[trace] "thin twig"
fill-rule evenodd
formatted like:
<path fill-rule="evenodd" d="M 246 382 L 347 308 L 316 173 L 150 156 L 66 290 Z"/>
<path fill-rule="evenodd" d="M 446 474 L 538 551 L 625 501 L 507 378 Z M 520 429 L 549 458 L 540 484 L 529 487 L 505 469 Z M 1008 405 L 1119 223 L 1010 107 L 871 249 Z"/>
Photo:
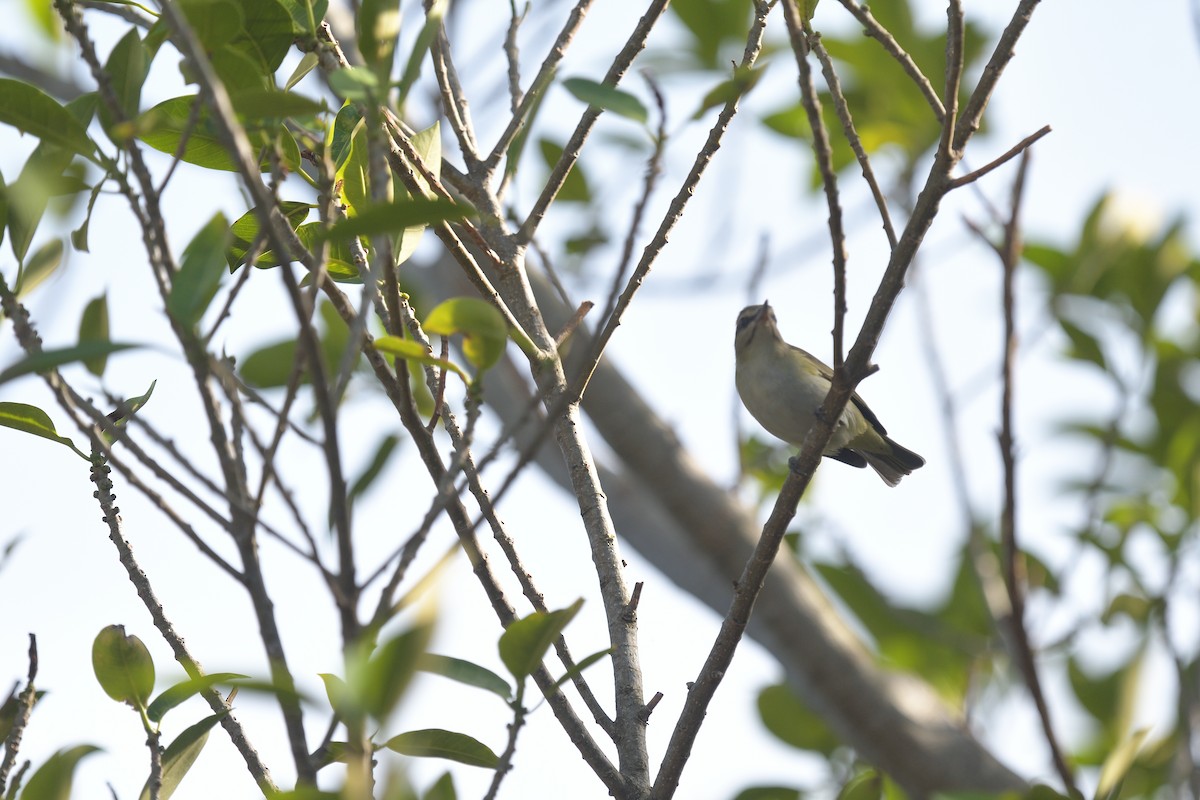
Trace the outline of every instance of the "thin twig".
<path fill-rule="evenodd" d="M 8 775 L 16 761 L 25 729 L 27 727 L 32 710 L 37 698 L 35 683 L 38 670 L 38 656 L 36 635 L 29 633 L 28 666 L 26 686 L 17 697 L 17 702 L 10 729 L 4 742 L 5 750 L 3 759 L 0 763 L 0 795 L 5 791 Z M 14 783 L 14 787 L 19 785 L 19 774 L 18 781 Z"/>
<path fill-rule="evenodd" d="M 838 0 L 863 26 L 866 35 L 878 41 L 884 48 L 900 65 L 913 81 L 933 111 L 939 123 L 944 121 L 946 109 L 929 79 L 923 74 L 912 58 L 895 39 L 873 16 L 867 7 L 859 4 L 853 0 Z"/>
<path fill-rule="evenodd" d="M 854 153 L 877 206 L 890 247 L 895 248 L 897 240 L 885 196 L 877 181 L 868 156 L 853 122 L 852 116 L 830 56 L 821 42 L 819 34 L 809 33 L 807 38 L 811 50 L 821 63 L 823 75 L 848 142 Z"/>
<path fill-rule="evenodd" d="M 543 217 L 560 190 L 568 174 L 576 162 L 588 135 L 601 114 L 601 110 L 589 105 L 583 113 L 572 134 L 564 146 L 563 153 L 553 168 L 538 198 L 515 237 L 515 242 L 519 247 L 527 244 L 533 237 Z M 666 10 L 668 0 L 651 0 L 649 8 L 641 18 L 622 49 L 615 58 L 603 80 L 604 85 L 616 86 L 636 57 L 645 46 L 646 40 L 658 19 Z M 528 105 L 533 92 L 527 95 L 522 105 Z M 499 147 L 491 157 L 499 159 Z"/>
<path fill-rule="evenodd" d="M 972 171 L 951 181 L 950 188 L 956 189 L 975 181 L 1024 152 L 1034 143 L 1052 131 L 1051 126 L 1047 125 L 1023 139 L 999 157 L 982 167 Z"/>
<path fill-rule="evenodd" d="M 1012 639 L 1016 651 L 1015 656 L 1034 701 L 1054 764 L 1065 787 L 1072 796 L 1081 796 L 1054 730 L 1036 666 L 1033 650 L 1025 623 L 1025 600 L 1016 522 L 1017 515 L 1015 445 L 1012 420 L 1013 410 L 1014 365 L 1017 346 L 1015 310 L 1015 276 L 1022 248 L 1018 218 L 1029 158 L 1027 153 L 1022 157 L 1012 192 L 1011 213 L 1005 228 L 1002 246 L 1004 337 L 1002 368 L 1001 429 L 999 435 L 999 445 L 1003 462 L 1005 497 L 1000 523 L 1005 582 L 1012 609 Z"/>
<path fill-rule="evenodd" d="M 832 147 L 808 61 L 809 45 L 807 36 L 808 26 L 802 17 L 795 0 L 784 0 L 783 11 L 796 64 L 802 104 L 805 110 L 813 137 L 812 145 L 819 172 L 828 210 L 834 284 L 833 361 L 835 370 L 840 368 L 844 359 L 844 320 L 847 308 L 846 293 L 846 241 L 836 173 L 833 164 Z"/>

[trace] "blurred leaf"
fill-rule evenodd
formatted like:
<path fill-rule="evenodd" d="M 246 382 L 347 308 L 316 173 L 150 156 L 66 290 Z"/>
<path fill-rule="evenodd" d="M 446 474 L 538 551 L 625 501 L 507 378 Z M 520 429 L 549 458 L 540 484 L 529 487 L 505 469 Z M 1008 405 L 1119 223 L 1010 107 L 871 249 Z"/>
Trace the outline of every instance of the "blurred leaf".
<path fill-rule="evenodd" d="M 230 100 L 239 116 L 246 120 L 279 119 L 293 117 L 301 118 L 312 117 L 329 110 L 324 102 L 309 98 L 294 92 L 269 89 L 250 88 L 241 90 L 230 95 Z"/>
<path fill-rule="evenodd" d="M 758 786 L 744 789 L 735 796 L 734 800 L 800 800 L 802 793 L 798 789 L 780 786 Z"/>
<path fill-rule="evenodd" d="M 244 30 L 244 19 L 241 5 L 235 0 L 175 0 L 196 37 L 209 53 L 230 44 L 238 34 Z"/>
<path fill-rule="evenodd" d="M 162 757 L 162 784 L 158 795 L 159 800 L 168 800 L 192 766 L 207 742 L 209 731 L 229 712 L 221 711 L 205 718 L 184 730 L 164 751 Z M 139 800 L 151 800 L 150 788 L 147 781 L 139 796 Z"/>
<path fill-rule="evenodd" d="M 749 29 L 752 4 L 744 0 L 676 0 L 670 4 L 670 9 L 693 35 L 686 40 L 697 67 L 704 69 L 721 69 L 736 55 L 740 55 Z"/>
<path fill-rule="evenodd" d="M 454 786 L 453 778 L 450 772 L 445 772 L 437 779 L 423 795 L 421 800 L 457 800 L 457 795 Z"/>
<path fill-rule="evenodd" d="M 43 141 L 37 145 L 25 163 L 17 179 L 6 188 L 7 210 L 7 224 L 10 234 L 10 246 L 19 264 L 23 263 L 33 238 L 55 189 L 63 180 L 75 157 L 73 152 Z"/>
<path fill-rule="evenodd" d="M 426 9 L 425 21 L 417 36 L 398 84 L 398 106 L 402 108 L 413 85 L 419 76 L 421 66 L 442 24 L 450 0 L 431 0 Z"/>
<path fill-rule="evenodd" d="M 427 618 L 418 622 L 411 628 L 381 643 L 361 667 L 355 670 L 348 680 L 350 691 L 360 699 L 362 708 L 376 720 L 382 722 L 389 716 L 403 695 L 417 669 L 417 665 L 427 648 L 433 631 L 432 620 Z"/>
<path fill-rule="evenodd" d="M 80 342 L 104 342 L 109 341 L 109 317 L 106 293 L 93 298 L 86 306 L 81 317 L 78 337 Z M 107 361 L 107 355 L 102 355 L 92 359 L 85 360 L 84 364 L 91 373 L 99 377 L 103 374 Z"/>
<path fill-rule="evenodd" d="M 64 249 L 63 239 L 53 238 L 48 241 L 30 256 L 19 274 L 15 290 L 18 298 L 26 296 L 61 266 Z"/>
<path fill-rule="evenodd" d="M 45 372 L 70 363 L 93 359 L 116 352 L 139 347 L 139 345 L 108 342 L 85 342 L 69 348 L 45 350 L 38 354 L 26 357 L 0 372 L 0 385 L 23 375 L 38 372 Z"/>
<path fill-rule="evenodd" d="M 285 386 L 295 363 L 296 349 L 296 340 L 287 340 L 266 346 L 254 351 L 248 356 L 239 360 L 239 372 L 245 381 L 255 387 L 265 389 Z"/>
<path fill-rule="evenodd" d="M 649 119 L 649 112 L 636 96 L 615 87 L 584 78 L 569 78 L 562 81 L 564 87 L 579 100 L 597 108 L 609 110 L 617 114 L 645 125 Z"/>
<path fill-rule="evenodd" d="M 592 198 L 592 192 L 580 162 L 576 160 L 567 174 L 559 191 L 556 199 L 563 202 L 590 202 Z M 538 145 L 545 164 L 552 170 L 562 157 L 564 152 L 563 147 L 545 138 L 539 140 Z"/>
<path fill-rule="evenodd" d="M 400 734 L 388 740 L 385 745 L 389 749 L 400 754 L 417 757 L 439 757 L 472 766 L 495 768 L 499 762 L 498 756 L 488 747 L 472 737 L 465 734 L 439 729 L 424 729 Z"/>
<path fill-rule="evenodd" d="M 401 29 L 401 19 L 399 0 L 362 0 L 355 20 L 358 37 L 358 47 L 365 63 L 371 69 L 379 83 L 385 83 L 389 80 L 393 66 L 396 45 Z"/>
<path fill-rule="evenodd" d="M 536 611 L 525 617 L 515 621 L 506 628 L 499 641 L 499 649 L 501 660 L 518 681 L 522 681 L 540 666 L 546 652 L 581 608 L 583 601 L 581 597 L 567 608 L 549 612 Z"/>
<path fill-rule="evenodd" d="M 341 69 L 329 74 L 328 79 L 330 87 L 336 93 L 347 101 L 362 102 L 368 102 L 378 95 L 381 89 L 378 77 L 366 67 L 358 67 L 352 66 Z"/>
<path fill-rule="evenodd" d="M 373 455 L 370 463 L 360 476 L 353 482 L 348 493 L 348 501 L 352 503 L 361 496 L 375 483 L 391 456 L 400 440 L 398 436 L 390 433 L 381 440 Z"/>
<path fill-rule="evenodd" d="M 153 690 L 155 675 L 154 664 L 147 648 L 137 636 L 126 634 L 123 625 L 110 625 L 101 630 L 94 641 L 92 651 L 93 668 L 97 679 L 106 694 L 116 701 L 126 703 L 139 709 L 144 709 Z"/>
<path fill-rule="evenodd" d="M 71 748 L 60 750 L 48 758 L 46 762 L 34 772 L 21 794 L 21 800 L 68 800 L 71 795 L 74 771 L 80 760 L 101 749 L 90 745 L 79 745 Z"/>
<path fill-rule="evenodd" d="M 507 702 L 513 698 L 512 689 L 506 681 L 494 672 L 472 662 L 443 655 L 426 654 L 418 661 L 417 669 L 440 675 L 467 685 L 483 689 L 496 694 Z"/>
<path fill-rule="evenodd" d="M 883 780 L 881 775 L 871 768 L 857 774 L 844 784 L 837 796 L 837 800 L 877 800 L 883 796 Z"/>
<path fill-rule="evenodd" d="M 591 654 L 577 662 L 554 682 L 556 688 L 560 687 L 570 680 L 578 676 L 589 667 L 612 654 L 614 648 L 610 647 Z"/>
<path fill-rule="evenodd" d="M 327 13 L 328 5 L 328 0 L 281 0 L 281 4 L 288 12 L 292 19 L 294 34 L 306 34 L 310 37 L 316 35 L 317 29 Z"/>
<path fill-rule="evenodd" d="M 105 65 L 105 71 L 109 78 L 121 109 L 123 120 L 114 119 L 106 104 L 102 104 L 99 109 L 100 121 L 105 133 L 114 144 L 122 147 L 133 131 L 127 124 L 118 129 L 114 127 L 118 122 L 130 122 L 139 114 L 142 89 L 148 74 L 150 64 L 149 55 L 135 27 L 131 27 L 113 48 Z"/>
<path fill-rule="evenodd" d="M 425 166 L 435 178 L 440 177 L 442 154 L 439 120 L 430 127 L 418 132 L 411 137 L 411 145 Z M 396 265 L 402 264 L 409 259 L 419 243 L 422 234 L 427 226 L 423 224 L 407 227 L 398 234 L 394 243 L 394 260 Z M 414 168 L 418 183 L 425 192 L 432 194 L 432 188 L 419 170 Z M 401 201 L 412 197 L 405 187 L 396 182 L 396 200 Z"/>
<path fill-rule="evenodd" d="M 804 750 L 818 752 L 828 756 L 839 746 L 840 742 L 823 720 L 798 699 L 789 687 L 782 683 L 764 688 L 759 692 L 757 700 L 758 713 L 765 726 L 775 737 L 792 746 Z"/>
<path fill-rule="evenodd" d="M 229 225 L 224 215 L 218 212 L 193 238 L 184 251 L 180 269 L 174 276 L 166 305 L 168 312 L 187 330 L 196 326 L 214 297 L 226 268 L 225 252 L 229 242 Z"/>
<path fill-rule="evenodd" d="M 90 461 L 88 455 L 78 449 L 70 438 L 58 435 L 53 423 L 47 414 L 36 406 L 13 402 L 0 402 L 0 426 L 29 433 L 67 446 L 82 458 Z"/>
<path fill-rule="evenodd" d="M 470 377 L 457 365 L 448 360 L 441 359 L 433 355 L 415 341 L 393 336 L 385 336 L 374 340 L 371 345 L 377 350 L 404 359 L 450 371 L 456 373 L 466 383 L 470 383 Z"/>
<path fill-rule="evenodd" d="M 1111 600 L 1101 616 L 1101 621 L 1107 625 L 1112 623 L 1114 619 L 1120 615 L 1124 615 L 1137 624 L 1142 625 L 1148 622 L 1151 614 L 1158 604 L 1145 597 L 1135 595 L 1128 593 L 1120 593 Z"/>
<path fill-rule="evenodd" d="M 349 687 L 343 679 L 336 675 L 329 673 L 319 673 L 325 688 L 330 707 L 340 716 L 344 719 L 354 719 L 361 715 L 355 707 Z"/>
<path fill-rule="evenodd" d="M 402 200 L 385 204 L 369 204 L 361 207 L 356 215 L 339 221 L 329 228 L 316 233 L 316 238 L 320 240 L 353 235 L 368 236 L 389 233 L 397 234 L 410 227 L 462 219 L 474 214 L 473 209 L 444 199 L 421 199 Z"/>
<path fill-rule="evenodd" d="M 87 205 L 84 221 L 70 235 L 72 246 L 78 252 L 89 252 L 88 236 L 90 224 L 95 204 L 104 186 L 104 181 L 97 181 L 92 188 Z M 0 220 L 4 219 L 0 215 Z"/>
<path fill-rule="evenodd" d="M 253 56 L 266 74 L 270 75 L 276 71 L 291 48 L 295 37 L 291 15 L 278 0 L 239 0 L 244 17 L 243 29 L 231 44 Z"/>
<path fill-rule="evenodd" d="M 235 269 L 244 263 L 250 248 L 259 235 L 261 230 L 257 207 L 254 207 L 237 219 L 229 229 L 230 241 L 226 258 L 231 269 Z M 293 201 L 279 201 L 279 207 L 292 229 L 296 230 L 304 222 L 313 206 L 312 204 Z M 269 249 L 259 255 L 256 266 L 265 267 L 278 265 L 278 260 Z"/>
<path fill-rule="evenodd" d="M 1094 797 L 1098 800 L 1103 800 L 1116 797 L 1121 783 L 1133 764 L 1141 747 L 1149 732 L 1149 728 L 1143 728 L 1134 732 L 1117 747 L 1105 761 L 1101 770 Z"/>
<path fill-rule="evenodd" d="M 765 72 L 766 67 L 740 67 L 735 67 L 732 77 L 720 83 L 706 94 L 697 110 L 692 116 L 692 120 L 698 120 L 709 110 L 718 106 L 723 106 L 732 101 L 738 100 L 754 88 Z"/>
<path fill-rule="evenodd" d="M 87 135 L 86 128 L 75 117 L 56 101 L 37 88 L 24 82 L 7 78 L 0 78 L 0 121 L 37 138 L 42 142 L 54 145 L 91 159 L 96 151 L 95 145 Z"/>
<path fill-rule="evenodd" d="M 427 333 L 447 336 L 460 333 L 464 336 L 463 353 L 471 364 L 481 370 L 489 368 L 501 359 L 508 337 L 508 328 L 503 316 L 490 304 L 478 298 L 463 297 L 448 299 L 430 311 L 422 325 Z"/>
<path fill-rule="evenodd" d="M 147 708 L 147 716 L 153 722 L 160 722 L 164 717 L 166 713 L 191 698 L 218 684 L 228 683 L 240 679 L 248 679 L 246 675 L 225 672 L 205 675 L 195 679 L 189 679 L 179 682 L 160 693 Z"/>

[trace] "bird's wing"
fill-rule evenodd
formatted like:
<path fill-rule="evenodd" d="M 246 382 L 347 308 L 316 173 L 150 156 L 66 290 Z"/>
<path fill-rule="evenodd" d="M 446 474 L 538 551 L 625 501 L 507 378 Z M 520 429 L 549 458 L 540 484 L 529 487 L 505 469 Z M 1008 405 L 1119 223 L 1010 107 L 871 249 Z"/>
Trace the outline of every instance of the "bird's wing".
<path fill-rule="evenodd" d="M 852 394 L 850 402 L 854 404 L 868 423 L 882 435 L 886 435 L 886 430 L 874 413 L 856 391 Z M 788 346 L 798 351 L 807 357 L 816 366 L 818 373 L 824 378 L 832 383 L 833 377 L 833 370 L 821 361 L 804 350 L 793 345 Z"/>

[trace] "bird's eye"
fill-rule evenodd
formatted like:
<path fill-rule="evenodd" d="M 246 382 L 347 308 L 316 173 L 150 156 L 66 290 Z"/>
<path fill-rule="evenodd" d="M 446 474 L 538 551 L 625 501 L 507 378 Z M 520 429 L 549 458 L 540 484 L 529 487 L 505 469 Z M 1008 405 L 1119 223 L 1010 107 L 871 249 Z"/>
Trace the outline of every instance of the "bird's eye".
<path fill-rule="evenodd" d="M 743 315 L 737 319 L 736 326 L 736 330 L 740 331 L 746 327 L 753 319 L 752 315 Z"/>

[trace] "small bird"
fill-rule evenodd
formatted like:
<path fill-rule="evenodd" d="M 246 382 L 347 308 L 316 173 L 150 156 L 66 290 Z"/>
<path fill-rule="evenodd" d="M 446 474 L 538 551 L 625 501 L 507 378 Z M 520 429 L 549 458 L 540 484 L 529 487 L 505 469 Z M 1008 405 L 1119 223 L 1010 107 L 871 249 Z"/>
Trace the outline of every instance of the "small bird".
<path fill-rule="evenodd" d="M 825 364 L 807 352 L 784 341 L 777 327 L 775 315 L 768 302 L 747 307 L 738 314 L 735 334 L 736 386 L 743 403 L 752 416 L 771 434 L 792 445 L 801 446 L 832 384 L 833 371 Z M 900 479 L 926 463 L 922 457 L 891 440 L 879 420 L 856 392 L 843 411 L 823 455 L 858 468 L 870 465 L 889 486 L 896 486 Z"/>

